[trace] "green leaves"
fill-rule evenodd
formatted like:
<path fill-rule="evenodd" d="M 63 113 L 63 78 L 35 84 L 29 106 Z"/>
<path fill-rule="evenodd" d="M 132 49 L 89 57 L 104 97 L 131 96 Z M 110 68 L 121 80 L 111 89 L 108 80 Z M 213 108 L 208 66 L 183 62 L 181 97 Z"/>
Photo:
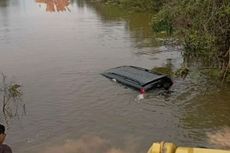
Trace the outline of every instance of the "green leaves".
<path fill-rule="evenodd" d="M 220 68 L 223 71 L 229 71 L 229 66 L 227 66 L 230 62 L 230 56 L 228 56 L 229 52 L 228 51 L 230 47 L 230 1 L 228 0 L 218 1 L 220 0 L 170 0 L 159 12 L 153 20 L 153 29 L 157 32 L 166 31 L 169 33 L 173 32 L 180 35 L 177 36 L 183 41 L 185 52 L 185 54 L 194 55 L 197 57 L 201 57 L 201 56 L 210 58 L 214 60 L 213 62 L 219 62 Z"/>
<path fill-rule="evenodd" d="M 224 12 L 228 15 L 230 15 L 230 6 L 226 6 L 228 7 L 225 7 Z"/>

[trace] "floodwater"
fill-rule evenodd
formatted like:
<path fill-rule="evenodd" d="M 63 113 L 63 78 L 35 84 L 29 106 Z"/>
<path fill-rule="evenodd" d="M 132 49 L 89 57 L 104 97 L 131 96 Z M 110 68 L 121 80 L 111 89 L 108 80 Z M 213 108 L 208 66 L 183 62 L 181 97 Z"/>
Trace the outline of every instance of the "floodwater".
<path fill-rule="evenodd" d="M 230 109 L 229 90 L 220 91 L 215 89 L 210 92 L 187 80 L 175 79 L 175 84 L 172 89 L 172 94 L 168 96 L 159 95 L 157 90 L 147 94 L 145 99 L 141 101 L 135 101 L 138 92 L 124 87 L 101 76 L 100 73 L 109 68 L 124 65 L 133 65 L 147 68 L 160 67 L 170 65 L 172 69 L 178 68 L 184 62 L 179 50 L 166 46 L 161 46 L 152 34 L 150 25 L 151 15 L 142 13 L 125 12 L 112 7 L 107 7 L 81 0 L 72 0 L 68 7 L 59 8 L 64 12 L 46 12 L 46 4 L 39 0 L 0 0 L 0 71 L 7 75 L 9 81 L 14 81 L 22 84 L 23 95 L 22 100 L 26 107 L 26 114 L 9 118 L 6 143 L 10 145 L 15 153 L 30 153 L 42 152 L 47 148 L 54 146 L 61 146 L 69 140 L 78 141 L 73 145 L 82 144 L 81 138 L 87 136 L 91 141 L 103 139 L 115 148 L 135 148 L 133 152 L 146 152 L 152 142 L 164 140 L 173 142 L 180 145 L 197 146 L 211 146 L 205 133 L 230 125 Z M 6 123 L 1 116 L 1 122 Z"/>

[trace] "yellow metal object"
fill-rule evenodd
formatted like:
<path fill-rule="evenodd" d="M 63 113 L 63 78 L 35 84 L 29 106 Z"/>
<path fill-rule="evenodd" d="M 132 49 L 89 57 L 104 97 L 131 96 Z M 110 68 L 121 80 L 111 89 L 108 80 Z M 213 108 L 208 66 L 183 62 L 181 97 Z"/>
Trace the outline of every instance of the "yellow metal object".
<path fill-rule="evenodd" d="M 222 150 L 212 149 L 196 148 L 182 147 L 178 147 L 174 144 L 172 143 L 162 142 L 160 143 L 153 143 L 153 144 L 150 148 L 148 152 L 149 153 L 230 153 L 230 150 Z"/>
<path fill-rule="evenodd" d="M 149 149 L 148 153 L 175 153 L 176 147 L 176 145 L 172 143 L 160 142 L 162 143 L 154 143 L 150 149 Z"/>

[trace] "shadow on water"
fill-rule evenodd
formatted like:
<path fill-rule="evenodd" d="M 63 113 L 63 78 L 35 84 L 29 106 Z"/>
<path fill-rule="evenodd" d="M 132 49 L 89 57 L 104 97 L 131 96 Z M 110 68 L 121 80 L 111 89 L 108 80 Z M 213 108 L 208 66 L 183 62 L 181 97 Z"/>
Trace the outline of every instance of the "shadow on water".
<path fill-rule="evenodd" d="M 0 7 L 7 7 L 9 4 L 9 0 L 0 0 Z"/>

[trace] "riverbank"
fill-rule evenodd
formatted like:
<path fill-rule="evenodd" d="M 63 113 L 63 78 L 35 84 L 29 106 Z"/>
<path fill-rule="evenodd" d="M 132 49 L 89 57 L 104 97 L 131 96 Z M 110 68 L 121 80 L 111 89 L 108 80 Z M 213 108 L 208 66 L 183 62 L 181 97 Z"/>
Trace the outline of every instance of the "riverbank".
<path fill-rule="evenodd" d="M 184 56 L 195 58 L 193 59 L 199 58 L 203 66 L 198 68 L 202 70 L 204 66 L 206 70 L 202 72 L 210 75 L 221 82 L 227 81 L 228 83 L 230 80 L 229 76 L 230 60 L 230 36 L 229 38 L 230 21 L 228 20 L 230 17 L 230 2 L 219 2 L 215 0 L 209 0 L 204 2 L 200 1 L 195 2 L 171 0 L 166 3 L 164 0 L 133 0 L 100 0 L 100 2 L 109 5 L 114 5 L 124 9 L 133 10 L 131 11 L 149 12 L 153 14 L 153 17 L 151 22 L 153 30 L 157 33 L 166 33 L 171 36 L 175 38 L 180 39 L 180 42 L 183 47 Z M 200 12 L 199 10 L 205 10 L 204 12 Z M 213 15 L 210 17 L 211 13 Z"/>

